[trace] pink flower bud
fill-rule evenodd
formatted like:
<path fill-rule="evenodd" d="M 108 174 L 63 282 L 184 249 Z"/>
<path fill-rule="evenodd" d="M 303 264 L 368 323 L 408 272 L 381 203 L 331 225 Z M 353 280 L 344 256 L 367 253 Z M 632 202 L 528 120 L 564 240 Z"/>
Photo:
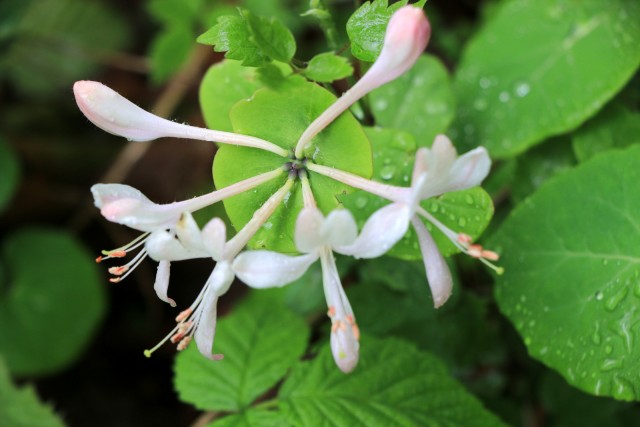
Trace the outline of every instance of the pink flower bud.
<path fill-rule="evenodd" d="M 385 35 L 383 47 L 379 57 L 367 74 L 376 77 L 374 88 L 379 86 L 395 79 L 407 71 L 413 66 L 428 44 L 431 32 L 431 27 L 422 9 L 411 6 L 404 6 L 396 11 L 390 19 Z"/>

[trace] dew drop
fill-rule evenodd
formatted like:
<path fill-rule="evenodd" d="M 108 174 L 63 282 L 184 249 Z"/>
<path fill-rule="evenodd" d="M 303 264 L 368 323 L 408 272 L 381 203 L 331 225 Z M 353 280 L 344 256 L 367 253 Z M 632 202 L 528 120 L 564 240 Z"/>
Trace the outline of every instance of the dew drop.
<path fill-rule="evenodd" d="M 488 106 L 488 104 L 486 100 L 482 98 L 479 98 L 474 101 L 473 105 L 476 110 L 481 112 L 486 110 Z"/>
<path fill-rule="evenodd" d="M 362 209 L 365 208 L 368 202 L 368 200 L 366 197 L 362 196 L 357 198 L 356 197 L 355 204 L 358 209 Z"/>
<path fill-rule="evenodd" d="M 598 291 L 597 291 L 595 295 L 595 299 L 599 301 L 601 301 L 602 300 L 604 296 L 602 292 Z"/>
<path fill-rule="evenodd" d="M 380 177 L 385 180 L 389 180 L 392 179 L 396 171 L 396 166 L 394 165 L 386 165 L 381 169 L 380 173 Z"/>
<path fill-rule="evenodd" d="M 429 210 L 433 213 L 437 213 L 438 211 L 438 205 L 436 203 L 432 203 L 429 208 Z"/>
<path fill-rule="evenodd" d="M 618 376 L 613 377 L 613 382 L 612 393 L 614 398 L 621 400 L 625 400 L 630 401 L 635 399 L 635 393 L 632 384 L 627 380 Z"/>
<path fill-rule="evenodd" d="M 379 99 L 379 100 L 375 102 L 375 108 L 378 110 L 386 110 L 388 106 L 388 104 L 387 100 L 383 99 Z"/>
<path fill-rule="evenodd" d="M 525 337 L 525 338 L 524 342 L 526 346 L 530 346 L 532 344 L 532 340 L 531 337 Z"/>
<path fill-rule="evenodd" d="M 605 303 L 605 308 L 610 311 L 614 311 L 619 305 L 626 297 L 628 293 L 628 287 L 623 287 L 620 291 L 608 299 Z"/>
<path fill-rule="evenodd" d="M 531 89 L 529 84 L 525 82 L 521 82 L 517 84 L 516 85 L 515 92 L 518 97 L 522 98 L 528 95 Z"/>
<path fill-rule="evenodd" d="M 479 84 L 480 88 L 485 89 L 489 88 L 491 85 L 491 79 L 490 79 L 486 77 L 482 77 L 479 81 Z"/>
<path fill-rule="evenodd" d="M 592 335 L 592 341 L 595 345 L 599 345 L 601 342 L 601 335 L 599 332 L 599 328 L 597 324 L 596 329 Z"/>
<path fill-rule="evenodd" d="M 634 294 L 636 297 L 640 297 L 640 281 L 637 281 L 634 288 Z"/>
<path fill-rule="evenodd" d="M 605 353 L 609 355 L 610 354 L 613 352 L 613 347 L 611 345 L 607 345 L 605 348 Z"/>
<path fill-rule="evenodd" d="M 607 259 L 603 259 L 602 262 L 602 264 L 606 266 L 608 264 L 608 260 Z"/>
<path fill-rule="evenodd" d="M 470 205 L 473 205 L 475 203 L 474 198 L 470 195 L 469 194 L 465 196 L 465 202 Z"/>
<path fill-rule="evenodd" d="M 500 102 L 505 103 L 507 103 L 511 98 L 509 93 L 505 91 L 504 91 L 500 93 L 498 99 L 499 97 Z"/>
<path fill-rule="evenodd" d="M 272 228 L 273 224 L 270 222 L 266 222 L 263 226 L 264 229 L 269 230 Z"/>
<path fill-rule="evenodd" d="M 467 223 L 467 219 L 462 217 L 458 219 L 458 225 L 461 227 L 465 227 Z"/>

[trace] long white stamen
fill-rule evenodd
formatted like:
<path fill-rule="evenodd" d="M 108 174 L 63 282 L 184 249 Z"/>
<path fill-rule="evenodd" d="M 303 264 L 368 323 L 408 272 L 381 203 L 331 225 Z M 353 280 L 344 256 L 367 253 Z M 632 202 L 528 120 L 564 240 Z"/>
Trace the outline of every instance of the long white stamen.
<path fill-rule="evenodd" d="M 264 203 L 253 215 L 251 219 L 225 246 L 224 254 L 223 258 L 229 260 L 233 259 L 246 245 L 259 229 L 273 213 L 283 200 L 293 185 L 293 179 L 288 179 L 285 184 Z"/>
<path fill-rule="evenodd" d="M 337 169 L 317 164 L 311 162 L 307 162 L 306 167 L 310 170 L 318 173 L 348 185 L 368 192 L 394 202 L 398 202 L 407 203 L 411 194 L 411 188 L 401 187 L 380 183 Z"/>

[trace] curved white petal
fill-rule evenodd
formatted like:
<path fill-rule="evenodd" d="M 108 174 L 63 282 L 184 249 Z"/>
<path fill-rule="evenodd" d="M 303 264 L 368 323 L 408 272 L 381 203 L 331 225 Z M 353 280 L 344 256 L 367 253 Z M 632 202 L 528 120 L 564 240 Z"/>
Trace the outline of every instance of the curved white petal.
<path fill-rule="evenodd" d="M 170 304 L 173 307 L 177 306 L 174 300 L 168 297 L 167 293 L 168 291 L 170 272 L 170 262 L 163 260 L 158 264 L 156 277 L 154 285 L 154 289 L 159 299 Z"/>
<path fill-rule="evenodd" d="M 188 250 L 193 250 L 204 251 L 204 247 L 202 234 L 195 220 L 190 212 L 184 212 L 177 223 L 175 228 L 176 234 L 181 244 Z"/>
<path fill-rule="evenodd" d="M 269 251 L 260 250 L 244 252 L 237 256 L 233 263 L 233 270 L 240 279 L 249 286 L 256 288 L 262 288 L 279 287 L 295 281 L 303 275 L 312 263 L 318 259 L 317 253 L 313 253 L 299 256 L 291 256 Z"/>
<path fill-rule="evenodd" d="M 212 218 L 205 226 L 202 231 L 202 235 L 204 246 L 214 260 L 218 261 L 222 259 L 225 245 L 226 243 L 226 227 L 223 221 L 219 218 Z"/>
<path fill-rule="evenodd" d="M 332 247 L 351 245 L 356 240 L 358 231 L 356 222 L 351 213 L 345 209 L 336 209 L 329 213 L 321 227 L 321 233 L 324 243 Z"/>
<path fill-rule="evenodd" d="M 73 90 L 78 107 L 87 118 L 98 127 L 109 133 L 127 138 L 133 141 L 143 141 L 152 140 L 166 135 L 168 130 L 174 128 L 177 124 L 152 114 L 139 107 L 110 88 L 100 83 L 91 81 L 79 81 L 74 84 Z"/>
<path fill-rule="evenodd" d="M 220 262 L 215 267 L 206 284 L 207 288 L 199 309 L 199 313 L 196 322 L 194 337 L 198 349 L 203 356 L 213 360 L 219 360 L 222 356 L 213 354 L 213 347 L 217 317 L 217 303 L 219 296 L 225 293 L 229 288 L 233 281 L 234 277 L 233 273 L 227 262 Z"/>
<path fill-rule="evenodd" d="M 104 206 L 115 201 L 123 199 L 133 199 L 145 203 L 153 204 L 142 192 L 135 188 L 128 185 L 120 184 L 96 184 L 91 187 L 91 191 L 94 198 L 94 203 L 96 207 L 100 209 Z"/>
<path fill-rule="evenodd" d="M 130 186 L 118 184 L 97 184 L 91 187 L 95 205 L 101 210 L 101 214 L 109 221 L 128 226 L 141 231 L 154 231 L 160 229 L 173 227 L 180 217 L 180 212 L 172 208 L 172 205 L 158 205 L 152 202 L 138 190 Z"/>
<path fill-rule="evenodd" d="M 165 231 L 158 231 L 152 233 L 147 239 L 145 243 L 145 248 L 151 258 L 157 261 L 175 261 L 198 258 L 204 258 L 209 257 L 208 253 L 202 251 L 187 249 L 170 233 Z"/>
<path fill-rule="evenodd" d="M 353 331 L 349 325 L 345 325 L 344 329 L 339 328 L 332 332 L 330 338 L 330 344 L 334 360 L 336 364 L 342 372 L 347 373 L 351 372 L 357 365 L 359 358 L 359 342 L 354 335 Z"/>
<path fill-rule="evenodd" d="M 354 314 L 342 286 L 333 255 L 328 247 L 322 247 L 320 255 L 323 277 L 323 286 L 328 308 L 328 314 L 332 321 L 332 325 L 330 342 L 333 356 L 337 365 L 343 372 L 347 373 L 353 370 L 357 364 L 359 357 L 359 333 Z"/>
<path fill-rule="evenodd" d="M 428 281 L 431 291 L 434 303 L 434 307 L 438 308 L 444 304 L 451 295 L 453 283 L 451 274 L 448 266 L 438 249 L 436 244 L 432 237 L 420 219 L 417 216 L 412 219 L 412 224 L 417 233 L 418 239 L 422 254 Z"/>
<path fill-rule="evenodd" d="M 295 238 L 296 248 L 303 253 L 311 253 L 324 244 L 324 240 L 322 237 L 321 232 L 322 226 L 325 220 L 323 215 L 317 207 L 305 207 L 300 212 L 296 221 Z"/>
<path fill-rule="evenodd" d="M 351 255 L 357 258 L 373 258 L 381 256 L 392 248 L 404 235 L 408 229 L 411 211 L 410 205 L 402 203 L 392 203 L 376 211 L 366 222 L 360 234 L 353 244 L 347 246 L 333 247 L 336 252 L 346 255 Z"/>
<path fill-rule="evenodd" d="M 491 165 L 491 161 L 487 151 L 484 147 L 479 147 L 466 153 L 458 158 L 454 163 L 450 172 L 450 178 L 449 189 L 445 191 L 456 191 L 474 187 L 480 185 L 489 173 Z"/>
<path fill-rule="evenodd" d="M 420 176 L 426 174 L 428 171 L 428 159 L 429 153 L 427 148 L 423 147 L 417 150 L 415 156 L 414 166 L 412 174 L 412 186 L 414 182 L 415 183 Z"/>

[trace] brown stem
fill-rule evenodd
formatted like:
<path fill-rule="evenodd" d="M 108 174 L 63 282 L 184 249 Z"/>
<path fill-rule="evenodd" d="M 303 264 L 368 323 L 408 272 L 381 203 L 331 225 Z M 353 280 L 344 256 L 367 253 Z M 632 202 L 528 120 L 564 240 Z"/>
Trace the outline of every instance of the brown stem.
<path fill-rule="evenodd" d="M 190 427 L 204 427 L 210 423 L 212 421 L 217 418 L 219 414 L 214 412 L 205 412 L 197 418 L 194 422 Z"/>

